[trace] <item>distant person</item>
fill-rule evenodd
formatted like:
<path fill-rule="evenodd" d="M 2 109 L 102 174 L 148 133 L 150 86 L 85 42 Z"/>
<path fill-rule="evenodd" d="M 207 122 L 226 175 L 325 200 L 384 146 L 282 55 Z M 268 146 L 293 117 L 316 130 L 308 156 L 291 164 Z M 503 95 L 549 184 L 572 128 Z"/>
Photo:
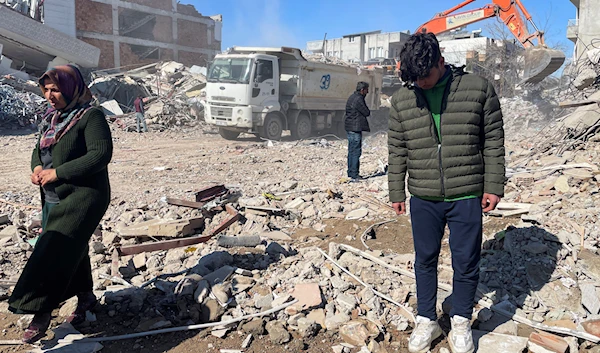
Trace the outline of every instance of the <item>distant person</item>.
<path fill-rule="evenodd" d="M 345 120 L 345 129 L 347 133 L 348 145 L 348 156 L 347 161 L 348 165 L 347 174 L 353 183 L 363 178 L 359 175 L 360 164 L 360 159 L 362 152 L 362 131 L 368 132 L 370 129 L 367 118 L 371 113 L 365 101 L 365 98 L 369 91 L 369 84 L 365 82 L 358 82 L 355 92 L 349 98 L 346 105 Z"/>
<path fill-rule="evenodd" d="M 140 96 L 139 96 L 135 99 L 134 104 L 136 112 L 136 128 L 138 133 L 140 133 L 140 124 L 142 124 L 143 128 L 143 132 L 148 132 L 148 131 L 145 119 L 144 101 L 142 97 Z"/>
<path fill-rule="evenodd" d="M 437 264 L 446 224 L 450 231 L 449 244 L 452 257 L 453 277 L 451 325 L 448 341 L 453 353 L 472 353 L 474 348 L 470 321 L 472 317 L 474 300 L 478 283 L 482 241 L 482 213 L 494 210 L 504 193 L 505 174 L 503 117 L 498 97 L 491 83 L 485 79 L 446 64 L 435 35 L 419 33 L 409 37 L 400 54 L 402 81 L 408 84 L 400 88 L 391 99 L 388 140 L 389 158 L 389 198 L 397 214 L 406 214 L 405 181 L 408 174 L 412 231 L 415 253 L 415 267 L 417 295 L 417 311 L 416 326 L 410 337 L 408 346 L 409 352 L 427 352 L 434 340 L 443 333 L 437 321 L 436 304 L 438 273 Z"/>
<path fill-rule="evenodd" d="M 51 313 L 62 302 L 76 295 L 78 299 L 75 311 L 67 318 L 67 322 L 77 325 L 85 321 L 85 313 L 98 303 L 92 291 L 93 287 L 88 242 L 105 213 L 110 201 L 110 188 L 107 168 L 112 156 L 113 147 L 111 133 L 103 111 L 90 106 L 92 98 L 80 72 L 76 67 L 68 65 L 54 68 L 46 72 L 39 80 L 42 92 L 51 107 L 44 115 L 40 128 L 40 137 L 33 151 L 31 162 L 31 182 L 40 187 L 42 206 L 42 232 L 25 266 L 9 300 L 9 310 L 17 314 L 34 314 L 32 321 L 22 336 L 23 343 L 32 343 L 44 337 L 51 320 Z"/>

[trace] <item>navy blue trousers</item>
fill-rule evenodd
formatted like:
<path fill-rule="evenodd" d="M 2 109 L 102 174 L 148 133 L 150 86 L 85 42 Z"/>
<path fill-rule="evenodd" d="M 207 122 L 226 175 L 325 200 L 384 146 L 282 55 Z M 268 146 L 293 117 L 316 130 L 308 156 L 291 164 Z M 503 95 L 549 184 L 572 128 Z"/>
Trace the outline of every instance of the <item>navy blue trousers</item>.
<path fill-rule="evenodd" d="M 359 172 L 360 164 L 359 160 L 362 153 L 362 132 L 352 132 L 347 132 L 348 146 L 348 168 L 347 173 L 349 178 L 353 178 L 354 179 L 359 177 Z"/>
<path fill-rule="evenodd" d="M 426 317 L 433 320 L 437 319 L 436 308 L 438 272 L 437 268 L 442 238 L 447 224 L 450 231 L 449 243 L 452 259 L 452 266 L 454 271 L 451 316 L 457 315 L 470 319 L 472 315 L 474 300 L 479 279 L 479 265 L 481 256 L 482 234 L 482 215 L 481 198 L 475 198 L 451 202 L 437 201 L 428 201 L 411 196 L 410 203 L 410 210 L 415 253 L 415 269 L 417 289 L 417 297 L 418 315 Z"/>

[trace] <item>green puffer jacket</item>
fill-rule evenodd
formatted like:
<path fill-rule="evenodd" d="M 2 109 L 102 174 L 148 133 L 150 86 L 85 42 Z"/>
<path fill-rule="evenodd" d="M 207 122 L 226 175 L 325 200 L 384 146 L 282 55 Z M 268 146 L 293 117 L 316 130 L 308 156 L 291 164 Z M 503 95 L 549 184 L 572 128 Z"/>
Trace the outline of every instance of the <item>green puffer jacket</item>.
<path fill-rule="evenodd" d="M 432 117 L 422 90 L 414 86 L 403 87 L 394 94 L 391 101 L 388 141 L 389 149 L 389 196 L 391 202 L 402 202 L 406 200 L 405 187 L 405 176 L 409 173 L 408 184 L 409 192 L 418 197 L 430 197 L 449 198 L 477 194 L 487 193 L 503 196 L 505 182 L 504 135 L 502 114 L 499 101 L 491 83 L 476 75 L 466 73 L 460 68 L 452 67 L 452 74 L 445 91 L 442 105 L 441 128 L 442 142 L 438 139 Z"/>

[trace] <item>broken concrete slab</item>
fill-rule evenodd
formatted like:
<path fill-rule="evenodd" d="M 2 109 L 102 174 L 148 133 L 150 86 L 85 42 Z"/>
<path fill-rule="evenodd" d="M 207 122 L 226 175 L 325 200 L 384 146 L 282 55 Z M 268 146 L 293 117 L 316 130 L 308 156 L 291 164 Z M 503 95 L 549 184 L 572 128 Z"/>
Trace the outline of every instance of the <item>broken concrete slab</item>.
<path fill-rule="evenodd" d="M 260 234 L 260 236 L 271 240 L 278 241 L 291 241 L 293 240 L 290 236 L 285 233 L 281 231 L 272 231 L 270 232 L 264 232 Z"/>
<path fill-rule="evenodd" d="M 285 344 L 291 340 L 291 335 L 286 329 L 281 322 L 277 321 L 271 321 L 266 324 L 266 329 L 269 335 L 270 341 L 275 344 Z"/>
<path fill-rule="evenodd" d="M 498 314 L 494 314 L 490 319 L 484 322 L 480 322 L 478 328 L 479 330 L 484 331 L 492 332 L 500 334 L 512 336 L 516 336 L 518 331 L 518 326 L 514 321 L 503 316 Z"/>
<path fill-rule="evenodd" d="M 35 353 L 92 353 L 101 351 L 103 347 L 100 343 L 96 342 L 88 343 L 58 343 L 59 341 L 64 339 L 65 341 L 81 339 L 85 337 L 69 323 L 64 323 L 53 329 L 54 335 L 53 339 L 49 341 L 42 341 L 41 347 L 36 347 L 28 352 Z"/>
<path fill-rule="evenodd" d="M 226 266 L 221 267 L 215 271 L 204 276 L 203 277 L 204 280 L 208 282 L 211 286 L 213 286 L 218 283 L 224 282 L 225 281 L 234 273 L 235 269 L 234 267 L 228 265 L 224 265 Z"/>
<path fill-rule="evenodd" d="M 582 249 L 578 254 L 579 259 L 578 264 L 583 269 L 585 274 L 591 277 L 596 281 L 600 281 L 600 257 L 595 254 L 587 249 Z"/>
<path fill-rule="evenodd" d="M 363 321 L 352 321 L 340 327 L 339 332 L 340 338 L 345 342 L 352 345 L 360 347 L 366 345 L 367 341 L 370 336 L 370 333 Z"/>
<path fill-rule="evenodd" d="M 569 182 L 568 183 L 569 179 L 566 175 L 562 175 L 557 178 L 557 179 L 554 184 L 554 188 L 558 191 L 563 193 L 567 193 L 570 189 Z"/>
<path fill-rule="evenodd" d="M 325 328 L 325 317 L 326 317 L 324 309 L 318 308 L 320 309 L 315 309 L 308 313 L 306 317 L 320 325 L 323 328 Z"/>
<path fill-rule="evenodd" d="M 595 71 L 595 70 L 589 67 L 585 67 L 587 68 L 582 69 L 577 76 L 573 82 L 573 85 L 579 90 L 583 90 L 588 87 L 589 87 L 594 83 L 596 78 L 598 75 Z"/>
<path fill-rule="evenodd" d="M 336 303 L 341 306 L 348 310 L 350 310 L 354 309 L 357 304 L 357 302 L 356 298 L 352 295 L 350 295 L 345 293 L 341 293 L 337 296 L 336 301 Z"/>
<path fill-rule="evenodd" d="M 304 310 L 321 307 L 323 300 L 321 290 L 318 283 L 302 283 L 300 284 L 296 284 L 291 294 L 294 298 L 298 299 L 298 302 L 286 308 L 287 313 L 294 312 L 300 312 Z"/>
<path fill-rule="evenodd" d="M 346 215 L 346 220 L 355 220 L 360 219 L 365 217 L 369 214 L 369 210 L 364 208 L 360 208 L 362 209 L 357 209 L 350 212 Z"/>
<path fill-rule="evenodd" d="M 584 307 L 593 315 L 600 314 L 600 292 L 596 289 L 595 285 L 587 283 L 589 284 L 584 284 L 580 285 L 582 295 L 581 302 Z"/>
<path fill-rule="evenodd" d="M 16 233 L 18 236 L 18 229 L 17 227 L 13 225 L 10 225 L 6 227 L 1 231 L 0 232 L 0 238 L 14 237 Z"/>
<path fill-rule="evenodd" d="M 472 330 L 473 337 L 473 341 L 475 345 L 475 351 L 480 352 L 509 353 L 519 353 L 524 352 L 527 347 L 528 339 L 523 337 L 505 335 L 496 333 L 492 333 L 476 330 Z"/>
<path fill-rule="evenodd" d="M 136 255 L 135 255 L 132 260 L 134 266 L 136 270 L 142 269 L 142 268 L 146 267 L 146 253 L 141 253 Z"/>
<path fill-rule="evenodd" d="M 305 203 L 304 199 L 303 199 L 300 197 L 297 198 L 291 201 L 284 206 L 285 209 L 300 209 Z"/>
<path fill-rule="evenodd" d="M 555 353 L 554 351 L 546 348 L 540 345 L 533 342 L 529 341 L 527 345 L 528 351 L 530 353 Z"/>
<path fill-rule="evenodd" d="M 260 336 L 264 335 L 265 331 L 265 320 L 262 318 L 255 318 L 250 321 L 242 325 L 241 328 L 242 332 L 256 336 Z"/>

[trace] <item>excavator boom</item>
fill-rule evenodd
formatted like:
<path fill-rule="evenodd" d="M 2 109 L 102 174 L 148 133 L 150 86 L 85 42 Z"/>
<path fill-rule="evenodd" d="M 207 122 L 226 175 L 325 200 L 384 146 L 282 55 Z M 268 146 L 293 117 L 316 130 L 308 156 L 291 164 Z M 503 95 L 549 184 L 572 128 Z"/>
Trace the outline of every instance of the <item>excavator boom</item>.
<path fill-rule="evenodd" d="M 417 32 L 428 32 L 439 34 L 477 22 L 488 18 L 497 17 L 508 27 L 511 32 L 526 50 L 525 55 L 525 62 L 524 77 L 521 83 L 538 83 L 561 67 L 565 60 L 565 53 L 547 48 L 544 41 L 544 34 L 536 26 L 529 13 L 520 0 L 492 0 L 492 3 L 477 9 L 454 13 L 460 9 L 476 1 L 477 0 L 466 0 L 448 10 L 435 15 L 432 19 L 418 28 Z M 531 24 L 536 31 L 532 34 L 528 33 L 527 22 Z"/>

